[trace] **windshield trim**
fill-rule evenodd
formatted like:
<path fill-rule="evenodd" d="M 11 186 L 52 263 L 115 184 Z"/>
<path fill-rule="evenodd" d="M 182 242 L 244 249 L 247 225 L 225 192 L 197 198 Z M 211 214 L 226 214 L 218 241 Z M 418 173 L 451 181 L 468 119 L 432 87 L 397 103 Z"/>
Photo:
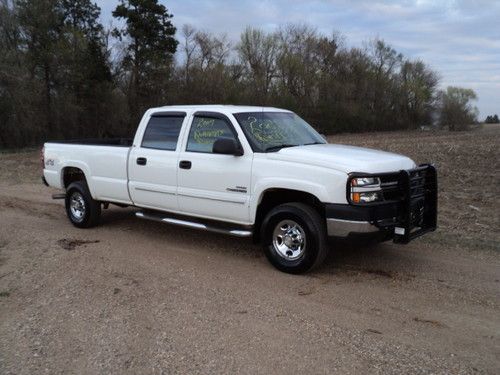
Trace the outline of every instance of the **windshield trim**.
<path fill-rule="evenodd" d="M 238 124 L 244 135 L 251 148 L 254 153 L 263 153 L 276 152 L 274 151 L 267 151 L 256 144 L 255 143 L 252 138 L 248 133 L 246 128 L 241 124 L 238 118 L 238 115 L 247 114 L 259 113 L 270 114 L 289 114 L 294 115 L 298 117 L 308 125 L 313 131 L 317 133 L 321 140 L 323 138 L 313 126 L 308 123 L 295 113 L 291 111 L 284 110 L 282 111 L 249 111 L 233 112 L 232 114 Z M 293 147 L 302 146 L 302 144 L 295 145 L 286 145 L 289 147 Z M 320 144 L 327 144 L 326 140 Z"/>

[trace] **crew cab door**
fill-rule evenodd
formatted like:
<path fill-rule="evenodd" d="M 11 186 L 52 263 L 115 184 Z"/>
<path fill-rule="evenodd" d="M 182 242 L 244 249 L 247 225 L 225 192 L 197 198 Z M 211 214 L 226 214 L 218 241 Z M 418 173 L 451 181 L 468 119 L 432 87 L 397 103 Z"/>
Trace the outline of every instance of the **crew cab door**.
<path fill-rule="evenodd" d="M 213 145 L 218 137 L 232 137 L 240 142 L 243 135 L 238 136 L 238 132 L 228 117 L 221 113 L 213 112 L 197 112 L 192 117 L 189 129 L 179 158 L 178 181 L 178 197 L 180 210 L 185 214 L 232 222 L 249 223 L 249 206 L 251 170 L 253 155 L 248 149 L 240 156 L 213 153 Z"/>
<path fill-rule="evenodd" d="M 169 211 L 178 211 L 177 191 L 178 145 L 179 136 L 186 116 L 185 112 L 158 112 L 152 114 L 147 124 L 142 137 L 141 143 L 133 146 L 129 156 L 129 190 L 133 203 L 138 206 Z"/>

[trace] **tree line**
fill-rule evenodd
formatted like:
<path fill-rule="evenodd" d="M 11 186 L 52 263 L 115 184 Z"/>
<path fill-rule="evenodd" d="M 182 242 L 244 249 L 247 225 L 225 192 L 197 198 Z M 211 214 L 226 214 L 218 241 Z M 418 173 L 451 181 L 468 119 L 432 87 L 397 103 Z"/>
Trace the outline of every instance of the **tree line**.
<path fill-rule="evenodd" d="M 439 75 L 422 61 L 405 57 L 381 39 L 373 39 L 362 48 L 348 47 L 341 34 L 323 35 L 309 25 L 283 25 L 275 31 L 264 31 L 250 26 L 243 30 L 237 43 L 231 43 L 225 35 L 217 35 L 186 25 L 177 30 L 166 7 L 155 0 L 121 0 L 112 14 L 121 27 L 105 28 L 100 22 L 100 8 L 90 0 L 0 0 L 0 147 L 19 147 L 38 144 L 49 139 L 122 136 L 131 136 L 142 114 L 148 107 L 172 104 L 190 104 L 219 103 L 275 106 L 294 110 L 323 133 L 408 129 L 440 122 L 453 130 L 461 129 L 477 119 L 477 109 L 470 104 L 477 98 L 472 90 L 450 87 L 446 90 L 438 90 Z"/>
<path fill-rule="evenodd" d="M 500 123 L 500 119 L 498 115 L 496 114 L 492 115 L 488 115 L 485 120 L 485 123 L 490 124 L 496 124 Z"/>

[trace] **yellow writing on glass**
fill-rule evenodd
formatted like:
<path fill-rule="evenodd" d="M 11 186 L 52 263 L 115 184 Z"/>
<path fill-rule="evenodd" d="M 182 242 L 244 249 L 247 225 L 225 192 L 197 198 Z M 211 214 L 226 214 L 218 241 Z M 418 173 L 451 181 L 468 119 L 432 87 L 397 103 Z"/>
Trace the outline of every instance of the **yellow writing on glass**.
<path fill-rule="evenodd" d="M 224 130 L 220 129 L 216 129 L 218 130 L 195 130 L 194 135 L 194 140 L 199 144 L 209 144 L 214 142 L 216 138 L 224 134 Z"/>
<path fill-rule="evenodd" d="M 280 142 L 286 139 L 286 135 L 284 134 L 283 129 L 270 119 L 260 119 L 260 120 L 250 115 L 247 119 L 252 135 L 260 142 L 265 143 L 269 143 Z"/>
<path fill-rule="evenodd" d="M 197 129 L 201 128 L 212 127 L 215 123 L 215 119 L 209 118 L 197 118 L 197 123 L 196 121 L 195 126 Z"/>

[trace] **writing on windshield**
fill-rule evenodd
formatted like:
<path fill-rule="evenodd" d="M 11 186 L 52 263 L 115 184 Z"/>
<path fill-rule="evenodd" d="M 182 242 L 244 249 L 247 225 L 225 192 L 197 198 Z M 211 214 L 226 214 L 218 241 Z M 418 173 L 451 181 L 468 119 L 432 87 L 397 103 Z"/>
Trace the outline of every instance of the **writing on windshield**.
<path fill-rule="evenodd" d="M 324 139 L 306 122 L 294 113 L 288 112 L 252 112 L 248 113 L 242 113 L 234 114 L 248 139 L 254 151 L 259 152 L 265 152 L 268 150 L 279 150 L 279 146 L 286 145 L 287 147 L 299 145 L 319 143 L 325 143 Z"/>
<path fill-rule="evenodd" d="M 281 127 L 271 119 L 268 118 L 264 119 L 259 119 L 254 116 L 248 116 L 247 120 L 250 130 L 253 135 L 258 141 L 262 143 L 281 142 L 286 139 L 286 135 Z"/>

